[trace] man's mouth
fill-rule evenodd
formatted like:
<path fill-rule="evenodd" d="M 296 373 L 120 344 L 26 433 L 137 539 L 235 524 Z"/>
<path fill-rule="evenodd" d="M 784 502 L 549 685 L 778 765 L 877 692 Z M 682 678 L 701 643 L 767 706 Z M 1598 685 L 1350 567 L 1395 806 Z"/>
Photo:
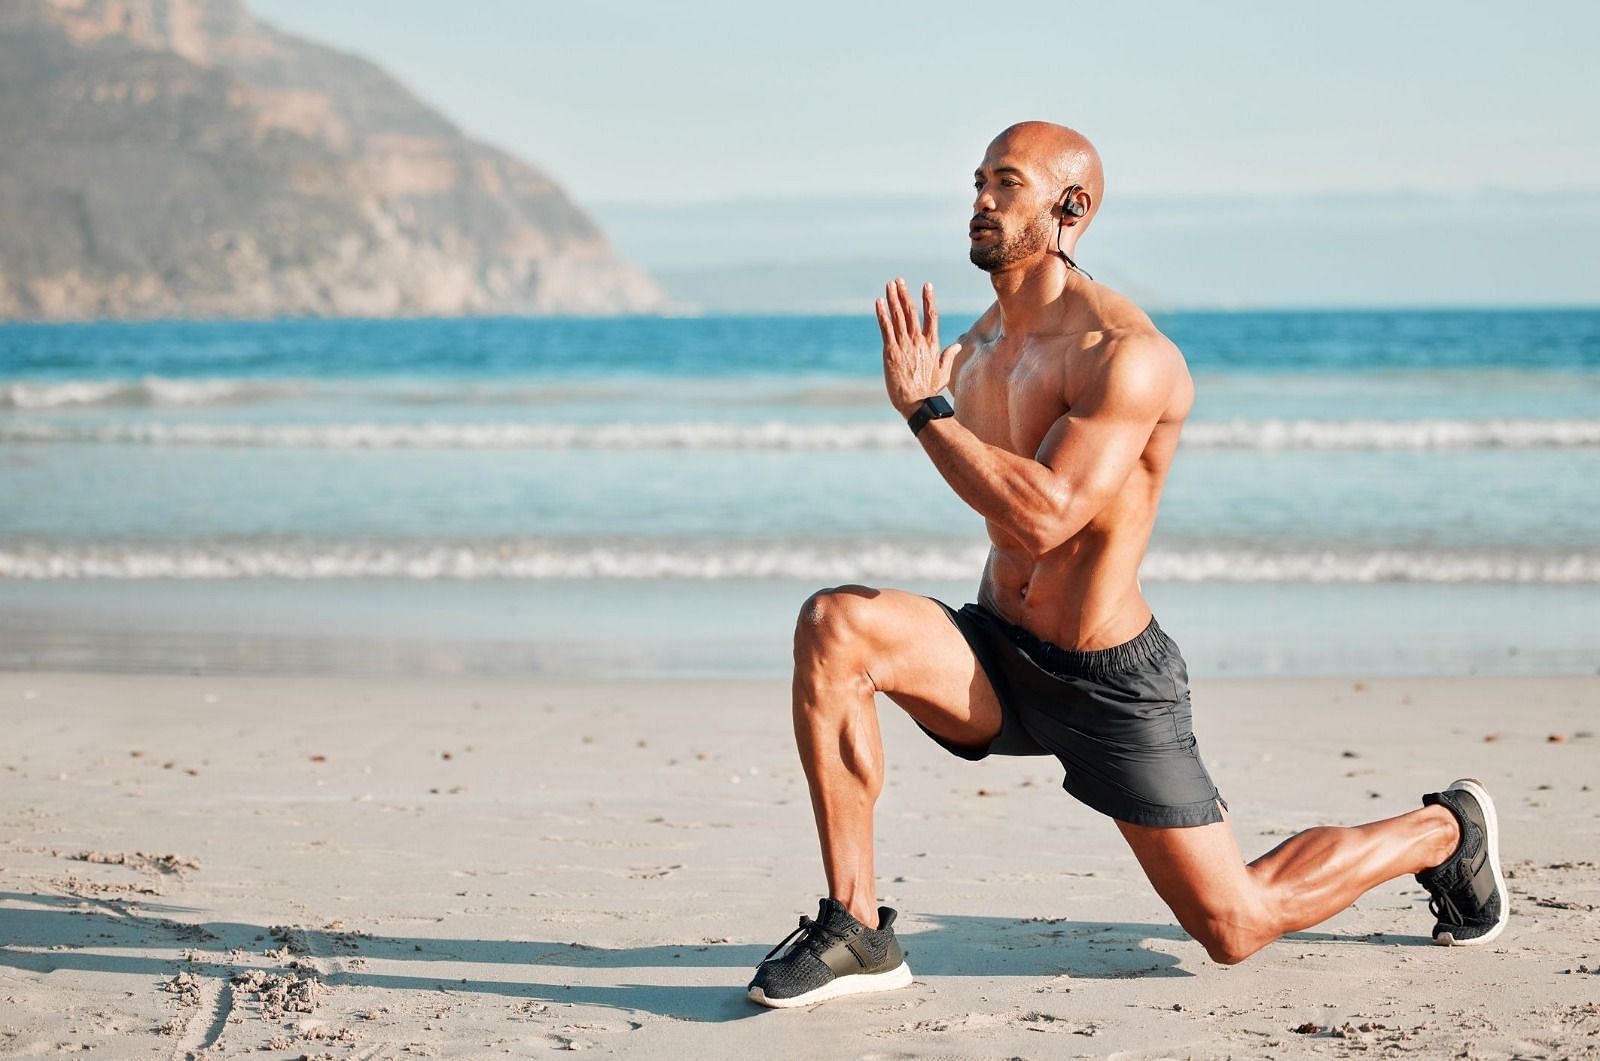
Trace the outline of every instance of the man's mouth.
<path fill-rule="evenodd" d="M 999 227 L 996 223 L 985 219 L 975 218 L 969 223 L 969 238 L 976 239 L 982 234 L 989 231 L 998 231 Z"/>

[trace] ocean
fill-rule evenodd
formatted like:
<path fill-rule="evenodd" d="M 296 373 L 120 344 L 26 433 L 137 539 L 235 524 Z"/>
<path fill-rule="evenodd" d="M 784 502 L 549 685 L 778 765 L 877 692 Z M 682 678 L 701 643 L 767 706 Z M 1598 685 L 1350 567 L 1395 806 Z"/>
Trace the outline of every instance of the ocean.
<path fill-rule="evenodd" d="M 944 484 L 883 397 L 875 322 L 869 313 L 851 317 L 784 317 L 132 323 L 0 326 L 0 667 L 357 669 L 632 676 L 782 673 L 794 611 L 814 587 L 860 580 L 970 600 L 985 552 L 981 521 Z M 1188 356 L 1198 395 L 1141 575 L 1148 597 L 1199 673 L 1594 673 L 1600 653 L 1600 310 L 1168 313 L 1156 321 Z"/>

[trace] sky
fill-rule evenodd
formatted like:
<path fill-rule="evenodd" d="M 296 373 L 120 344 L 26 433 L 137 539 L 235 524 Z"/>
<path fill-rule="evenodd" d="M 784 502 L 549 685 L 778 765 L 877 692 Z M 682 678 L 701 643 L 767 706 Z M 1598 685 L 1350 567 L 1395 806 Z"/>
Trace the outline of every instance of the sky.
<path fill-rule="evenodd" d="M 813 2 L 802 6 L 707 0 L 691 4 L 526 0 L 247 0 L 254 13 L 279 27 L 376 61 L 472 135 L 511 151 L 552 174 L 580 204 L 691 204 L 747 199 L 964 195 L 987 140 L 1011 121 L 1038 117 L 1074 125 L 1096 142 L 1107 165 L 1107 203 L 1117 196 L 1281 196 L 1406 191 L 1467 195 L 1498 189 L 1600 189 L 1600 95 L 1589 54 L 1600 33 L 1600 4 L 1571 0 L 1516 5 L 1477 2 L 1212 3 L 1140 2 L 1091 5 L 1051 0 L 1021 0 L 1006 4 Z"/>

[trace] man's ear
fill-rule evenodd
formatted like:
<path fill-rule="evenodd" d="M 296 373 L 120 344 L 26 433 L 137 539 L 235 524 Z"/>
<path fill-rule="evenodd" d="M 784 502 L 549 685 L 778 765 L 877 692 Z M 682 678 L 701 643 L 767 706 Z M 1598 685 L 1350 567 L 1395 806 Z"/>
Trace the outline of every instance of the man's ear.
<path fill-rule="evenodd" d="M 1064 193 L 1058 207 L 1058 213 L 1063 224 L 1071 226 L 1087 214 L 1091 203 L 1087 192 L 1078 184 L 1072 184 Z"/>

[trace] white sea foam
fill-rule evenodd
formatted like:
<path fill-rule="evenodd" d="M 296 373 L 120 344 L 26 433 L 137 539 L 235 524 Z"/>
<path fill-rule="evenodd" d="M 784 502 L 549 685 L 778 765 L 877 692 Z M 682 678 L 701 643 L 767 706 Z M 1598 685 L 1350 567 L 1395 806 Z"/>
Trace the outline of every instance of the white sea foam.
<path fill-rule="evenodd" d="M 1586 448 L 1600 446 L 1600 420 L 1554 420 L 1494 419 L 1486 420 L 1344 421 L 1282 420 L 1203 422 L 1187 425 L 1181 444 L 1197 448 L 1250 449 L 1375 450 L 1418 450 L 1488 448 Z"/>
<path fill-rule="evenodd" d="M 13 382 L 0 387 L 0 408 L 33 409 L 44 409 L 67 406 L 106 404 L 128 391 L 130 385 L 119 381 L 71 381 L 59 383 L 35 383 Z"/>
<path fill-rule="evenodd" d="M 177 379 L 150 376 L 137 380 L 79 380 L 55 382 L 19 381 L 0 383 L 0 409 L 40 410 L 84 406 L 190 406 L 228 404 L 292 395 L 301 391 L 304 386 L 294 381 L 230 379 Z"/>
<path fill-rule="evenodd" d="M 210 543 L 157 546 L 110 544 L 71 546 L 36 544 L 0 548 L 0 578 L 39 580 L 229 579 L 568 580 L 739 580 L 790 579 L 822 581 L 971 579 L 982 568 L 987 548 L 981 544 L 845 543 L 572 543 L 529 540 L 504 542 L 269 544 Z M 1148 556 L 1140 574 L 1148 581 L 1236 583 L 1497 583 L 1586 585 L 1600 583 L 1600 552 L 1545 555 L 1504 552 L 1437 552 L 1406 550 L 1341 551 L 1241 549 L 1157 550 Z"/>
<path fill-rule="evenodd" d="M 649 423 L 550 424 L 508 421 L 484 422 L 257 424 L 135 422 L 93 425 L 25 422 L 0 423 L 0 442 L 61 442 L 163 446 L 367 449 L 738 450 L 854 451 L 908 449 L 917 443 L 898 422 L 844 423 L 799 423 L 778 421 L 750 424 L 709 421 Z M 1194 423 L 1186 429 L 1182 445 L 1192 449 L 1265 450 L 1404 450 L 1600 448 L 1600 420 L 1543 420 L 1301 421 L 1268 420 Z"/>
<path fill-rule="evenodd" d="M 556 379 L 540 381 L 516 380 L 487 382 L 461 379 L 418 381 L 347 378 L 315 379 L 243 377 L 233 378 L 178 378 L 149 375 L 141 378 L 50 380 L 24 379 L 0 380 L 0 409 L 46 410 L 60 408 L 224 405 L 317 393 L 348 399 L 414 407 L 455 406 L 501 407 L 524 406 L 545 408 L 575 403 L 630 403 L 665 394 L 718 406 L 883 406 L 882 383 L 866 380 L 815 381 L 807 379 L 751 382 L 733 379 L 711 381 L 661 380 L 648 383 L 633 379 L 587 381 Z"/>
<path fill-rule="evenodd" d="M 906 447 L 913 439 L 899 424 L 796 424 L 777 422 L 747 425 L 714 422 L 574 424 L 542 424 L 507 422 L 457 423 L 368 423 L 254 425 L 230 424 L 133 423 L 95 426 L 30 423 L 0 424 L 0 440 L 15 442 L 84 442 L 118 444 L 355 449 L 374 448 L 613 450 L 675 449 L 710 450 L 862 450 Z"/>

